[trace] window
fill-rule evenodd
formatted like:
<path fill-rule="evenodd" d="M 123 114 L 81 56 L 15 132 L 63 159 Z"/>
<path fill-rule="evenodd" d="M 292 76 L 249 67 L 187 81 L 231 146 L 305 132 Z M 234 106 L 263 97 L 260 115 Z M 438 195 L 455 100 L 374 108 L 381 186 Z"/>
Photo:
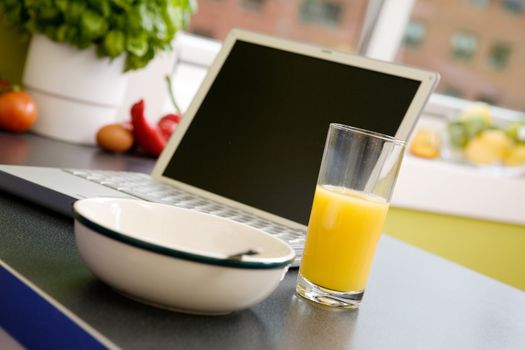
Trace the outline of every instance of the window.
<path fill-rule="evenodd" d="M 455 95 L 471 100 L 495 96 L 500 107 L 525 111 L 525 71 L 521 64 L 513 64 L 525 56 L 525 0 L 463 0 L 459 1 L 409 0 L 370 1 L 364 0 L 209 0 L 199 2 L 199 11 L 192 17 L 190 31 L 198 31 L 202 34 L 212 35 L 214 39 L 223 40 L 232 27 L 236 27 L 320 45 L 340 50 L 362 53 L 373 57 L 436 71 L 441 74 L 441 80 L 436 89 L 437 93 Z M 247 3 L 262 4 L 263 11 L 246 11 Z M 461 93 L 451 92 L 450 87 Z M 500 43 L 493 38 L 502 38 Z M 359 48 L 361 36 L 364 40 Z"/>
<path fill-rule="evenodd" d="M 504 43 L 496 43 L 491 47 L 489 55 L 489 64 L 495 69 L 499 70 L 503 69 L 507 67 L 511 52 L 510 46 Z"/>
<path fill-rule="evenodd" d="M 411 20 L 408 24 L 406 28 L 404 37 L 403 41 L 406 46 L 412 47 L 416 47 L 420 45 L 425 35 L 426 29 L 423 23 L 419 21 Z"/>
<path fill-rule="evenodd" d="M 337 26 L 341 23 L 342 4 L 338 2 L 333 1 L 311 0 L 303 0 L 301 8 L 301 16 L 304 21 L 309 22 L 325 25 Z"/>
<path fill-rule="evenodd" d="M 521 13 L 523 9 L 524 5 L 524 0 L 503 0 L 503 2 L 502 2 L 505 9 L 511 12 L 517 13 Z"/>
<path fill-rule="evenodd" d="M 264 0 L 240 0 L 240 2 L 244 8 L 245 8 L 256 11 L 261 11 L 266 1 Z"/>
<path fill-rule="evenodd" d="M 477 37 L 471 33 L 461 31 L 454 34 L 452 38 L 452 53 L 454 57 L 460 59 L 467 60 L 471 59 L 474 55 L 476 51 L 478 43 Z"/>
<path fill-rule="evenodd" d="M 479 7 L 486 7 L 490 4 L 490 0 L 469 0 L 469 2 Z"/>
<path fill-rule="evenodd" d="M 412 20 L 425 24 L 424 45 L 420 45 L 417 50 L 411 50 L 405 45 L 401 46 L 395 61 L 436 71 L 441 74 L 441 80 L 435 92 L 473 100 L 484 100 L 512 110 L 525 111 L 525 70 L 519 59 L 525 56 L 525 13 L 523 6 L 525 0 L 513 0 L 487 1 L 487 6 L 481 11 L 473 6 L 484 1 L 473 0 L 449 2 L 432 0 L 413 0 L 410 17 L 404 25 L 409 27 Z M 520 16 L 510 15 L 503 7 L 510 7 L 521 12 Z"/>
<path fill-rule="evenodd" d="M 189 32 L 193 33 L 211 35 L 213 39 L 223 40 L 232 28 L 239 28 L 315 44 L 347 52 L 355 52 L 359 43 L 361 33 L 369 1 L 365 0 L 227 0 L 215 1 L 198 1 L 198 11 L 192 16 Z"/>

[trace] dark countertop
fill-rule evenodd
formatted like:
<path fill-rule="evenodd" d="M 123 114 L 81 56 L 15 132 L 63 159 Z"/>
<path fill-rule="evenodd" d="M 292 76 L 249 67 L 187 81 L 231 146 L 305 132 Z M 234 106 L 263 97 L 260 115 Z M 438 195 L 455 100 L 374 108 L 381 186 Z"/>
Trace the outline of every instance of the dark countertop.
<path fill-rule="evenodd" d="M 81 168 L 111 170 L 124 170 L 148 173 L 151 171 L 154 165 L 154 160 L 136 152 L 131 155 L 113 154 L 104 151 L 95 146 L 79 145 L 64 142 L 38 136 L 30 133 L 18 134 L 13 134 L 0 131 L 0 164 L 24 165 L 54 167 Z"/>
<path fill-rule="evenodd" d="M 276 291 L 266 300 L 250 309 L 219 317 L 192 316 L 156 309 L 124 298 L 100 282 L 84 267 L 74 244 L 72 220 L 4 193 L 0 193 L 0 258 L 40 288 L 119 346 L 127 349 L 164 348 L 199 349 L 203 348 L 222 349 L 240 348 L 259 349 L 518 349 L 525 349 L 525 293 L 386 236 L 381 239 L 363 304 L 359 311 L 339 312 L 313 305 L 294 296 L 296 271 L 290 271 Z M 152 168 L 153 162 L 142 157 L 109 155 L 91 147 L 66 144 L 30 135 L 12 135 L 0 133 L 0 163 L 146 171 Z"/>

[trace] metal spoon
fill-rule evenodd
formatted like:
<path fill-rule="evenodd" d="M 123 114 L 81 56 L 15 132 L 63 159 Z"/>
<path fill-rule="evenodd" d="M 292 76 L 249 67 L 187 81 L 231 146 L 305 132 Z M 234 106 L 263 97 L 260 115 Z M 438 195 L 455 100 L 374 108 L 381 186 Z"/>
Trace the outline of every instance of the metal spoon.
<path fill-rule="evenodd" d="M 241 259 L 245 256 L 250 256 L 255 255 L 260 253 L 260 249 L 258 248 L 254 249 L 249 249 L 245 251 L 240 252 L 235 254 L 228 255 L 227 258 L 229 260 L 243 260 Z"/>

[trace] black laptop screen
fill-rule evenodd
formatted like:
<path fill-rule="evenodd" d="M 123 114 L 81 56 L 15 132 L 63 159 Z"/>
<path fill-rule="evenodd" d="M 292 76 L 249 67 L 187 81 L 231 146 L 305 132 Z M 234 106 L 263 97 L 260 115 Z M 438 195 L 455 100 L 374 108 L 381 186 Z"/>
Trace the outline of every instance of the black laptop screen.
<path fill-rule="evenodd" d="M 308 220 L 329 123 L 336 122 L 391 135 L 395 134 L 420 85 L 419 81 L 394 76 L 245 42 L 237 41 L 232 49 L 163 174 L 165 176 L 306 225 Z"/>

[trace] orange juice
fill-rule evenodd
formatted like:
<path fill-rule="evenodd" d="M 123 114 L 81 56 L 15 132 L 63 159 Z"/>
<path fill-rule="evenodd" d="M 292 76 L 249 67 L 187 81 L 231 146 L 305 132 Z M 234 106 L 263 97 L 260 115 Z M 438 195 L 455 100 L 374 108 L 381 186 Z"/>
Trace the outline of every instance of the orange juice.
<path fill-rule="evenodd" d="M 364 290 L 373 258 L 376 246 L 388 209 L 388 203 L 382 198 L 339 187 L 326 186 L 317 186 L 310 218 L 304 254 L 300 268 L 300 273 L 309 281 L 319 286 L 338 291 L 355 292 Z"/>

